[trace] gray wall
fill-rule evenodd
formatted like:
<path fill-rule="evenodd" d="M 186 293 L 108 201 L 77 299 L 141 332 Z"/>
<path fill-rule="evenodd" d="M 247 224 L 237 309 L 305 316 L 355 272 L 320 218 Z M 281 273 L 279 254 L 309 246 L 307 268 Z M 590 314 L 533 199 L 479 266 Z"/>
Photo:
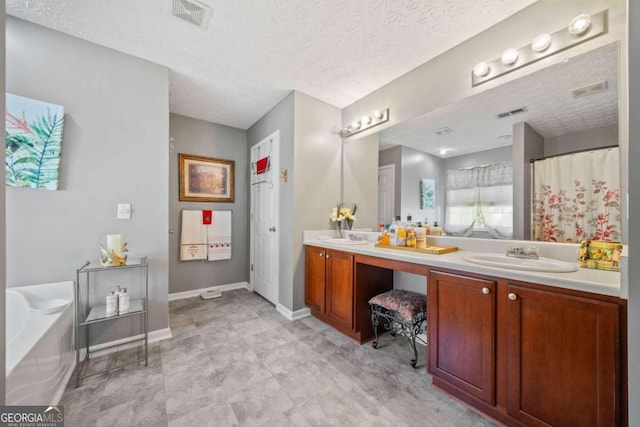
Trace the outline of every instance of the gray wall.
<path fill-rule="evenodd" d="M 609 146 L 618 145 L 618 125 L 607 126 L 590 129 L 572 133 L 553 138 L 546 138 L 544 142 L 544 153 L 545 157 L 585 150 Z"/>
<path fill-rule="evenodd" d="M 400 191 L 402 184 L 402 146 L 397 146 L 379 152 L 378 166 L 393 165 L 395 166 L 394 173 L 394 216 L 401 215 L 401 200 L 402 196 Z M 392 219 L 387 219 L 385 220 L 389 221 Z M 346 188 L 349 185 L 345 185 Z"/>
<path fill-rule="evenodd" d="M 5 211 L 6 207 L 5 198 L 5 186 L 0 186 L 0 217 L 0 307 L 5 307 L 6 269 L 5 218 Z M 5 404 L 5 391 L 6 386 L 5 367 L 6 362 L 5 355 L 5 341 L 6 319 L 4 315 L 0 315 L 0 406 Z M 0 93 L 5 93 L 5 21 L 0 19 L 0 58 L 3 65 L 0 69 Z M 5 2 L 0 2 L 0 15 L 5 17 Z M 5 104 L 0 102 L 0 113 L 5 117 Z M 5 132 L 5 121 L 1 122 L 0 129 L 4 135 Z"/>
<path fill-rule="evenodd" d="M 294 180 L 294 115 L 295 95 L 292 91 L 288 96 L 248 129 L 247 133 L 248 147 L 251 147 L 276 131 L 280 130 L 280 169 L 288 169 L 290 182 L 286 183 L 279 179 L 280 213 L 279 240 L 280 244 L 279 259 L 279 277 L 280 283 L 278 301 L 292 310 L 293 300 L 293 248 L 294 232 L 293 227 L 284 226 L 288 224 L 293 224 L 294 218 L 293 212 L 294 198 L 293 188 Z M 247 162 L 250 162 L 250 149 L 247 153 Z M 250 228 L 248 220 L 245 227 Z"/>
<path fill-rule="evenodd" d="M 169 237 L 169 293 L 181 292 L 213 286 L 249 281 L 249 234 L 247 225 L 249 208 L 248 161 L 247 131 L 173 114 L 169 118 L 171 142 L 169 158 L 169 228 L 174 231 Z M 188 261 L 180 261 L 181 209 L 232 210 L 232 259 L 211 262 L 206 260 Z M 178 200 L 179 192 L 179 153 L 197 155 L 235 161 L 235 203 L 225 203 L 182 202 Z"/>
<path fill-rule="evenodd" d="M 341 110 L 296 90 L 295 94 L 294 155 L 294 172 L 291 176 L 294 189 L 293 213 L 294 211 L 293 258 L 294 273 L 293 280 L 293 311 L 304 308 L 305 272 L 305 260 L 302 236 L 304 229 L 324 229 L 331 225 L 328 217 L 340 196 L 341 146 L 342 140 L 339 134 L 341 127 Z M 377 143 L 372 150 L 377 151 Z M 290 306 L 281 301 L 288 309 Z"/>
<path fill-rule="evenodd" d="M 327 229 L 330 225 L 329 216 L 331 209 L 339 200 L 340 193 L 341 141 L 339 134 L 340 126 L 340 110 L 330 105 L 295 90 L 250 128 L 247 135 L 249 148 L 274 132 L 280 129 L 280 169 L 288 169 L 289 183 L 279 180 L 280 190 L 280 256 L 279 267 L 280 281 L 278 303 L 286 309 L 294 311 L 304 308 L 304 248 L 302 242 L 302 232 L 306 229 Z"/>
<path fill-rule="evenodd" d="M 513 183 L 513 239 L 520 240 L 527 240 L 531 238 L 531 185 L 530 160 L 544 157 L 544 139 L 527 124 L 523 122 L 513 125 L 513 168 L 514 172 Z"/>
<path fill-rule="evenodd" d="M 343 176 L 344 181 L 350 184 L 344 187 L 343 200 L 348 205 L 357 204 L 355 228 L 369 228 L 373 230 L 378 230 L 378 214 L 377 210 L 363 208 L 371 205 L 373 201 L 377 207 L 378 191 L 377 186 L 370 185 L 371 181 L 377 183 L 378 177 L 377 163 L 378 159 L 378 135 L 374 134 L 367 137 L 352 141 L 348 139 L 343 140 L 344 171 Z"/>
<path fill-rule="evenodd" d="M 628 372 L 629 386 L 628 390 L 629 412 L 629 426 L 640 426 L 640 406 L 636 403 L 640 401 L 640 341 L 638 337 L 640 326 L 640 227 L 629 228 L 629 235 L 628 284 L 629 288 L 628 305 Z M 640 107 L 640 2 L 634 1 L 629 1 L 629 82 L 629 118 L 629 141 L 637 141 L 628 146 L 629 153 L 628 160 L 628 166 L 640 164 Z M 629 216 L 636 219 L 640 218 L 640 167 L 629 167 Z M 623 154 L 620 159 L 626 159 Z"/>
<path fill-rule="evenodd" d="M 8 16 L 6 20 L 7 53 L 6 82 L 8 92 L 65 106 L 65 119 L 62 151 L 60 191 L 7 188 L 7 223 L 6 244 L 12 249 L 7 254 L 7 283 L 11 286 L 26 285 L 75 279 L 75 271 L 87 258 L 97 263 L 99 252 L 98 245 L 106 234 L 120 233 L 129 244 L 130 257 L 149 256 L 150 331 L 168 327 L 167 293 L 168 285 L 168 231 L 167 207 L 169 111 L 168 102 L 168 70 L 164 67 Z M 132 218 L 128 221 L 115 219 L 118 202 L 132 203 Z M 113 328 L 107 333 L 99 333 L 101 341 L 119 338 L 119 331 Z"/>
<path fill-rule="evenodd" d="M 445 186 L 445 182 L 442 178 L 446 171 L 443 168 L 443 163 L 442 159 L 426 153 L 404 146 L 402 148 L 401 173 L 401 180 L 402 186 L 398 189 L 401 194 L 401 217 L 404 222 L 410 213 L 414 222 L 420 221 L 423 222 L 428 218 L 429 224 L 433 224 L 437 220 L 440 226 L 443 218 L 445 196 L 444 192 Z M 436 209 L 420 209 L 420 184 L 422 178 L 434 179 L 436 183 Z"/>

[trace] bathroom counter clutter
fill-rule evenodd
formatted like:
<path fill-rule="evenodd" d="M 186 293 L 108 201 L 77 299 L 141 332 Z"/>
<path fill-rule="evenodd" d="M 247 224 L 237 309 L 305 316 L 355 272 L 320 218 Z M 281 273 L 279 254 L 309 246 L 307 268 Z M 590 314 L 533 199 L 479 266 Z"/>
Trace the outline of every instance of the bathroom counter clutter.
<path fill-rule="evenodd" d="M 533 283 L 622 298 L 619 272 L 615 272 L 582 268 L 577 268 L 576 272 L 564 272 L 560 273 L 519 270 L 486 266 L 466 261 L 465 257 L 478 252 L 466 250 L 459 247 L 457 251 L 435 255 L 411 251 L 405 251 L 382 247 L 378 247 L 372 242 L 360 245 L 343 245 L 320 240 L 306 239 L 304 245 L 336 250 L 349 253 L 388 260 L 414 264 L 420 266 L 452 269 L 467 272 L 514 280 L 519 280 Z M 579 266 L 576 260 L 574 265 Z"/>

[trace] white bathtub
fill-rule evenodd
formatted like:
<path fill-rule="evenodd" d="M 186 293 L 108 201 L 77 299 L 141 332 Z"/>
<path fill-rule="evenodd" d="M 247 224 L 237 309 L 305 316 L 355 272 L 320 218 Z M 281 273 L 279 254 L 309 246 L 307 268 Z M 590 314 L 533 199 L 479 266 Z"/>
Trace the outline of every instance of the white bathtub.
<path fill-rule="evenodd" d="M 6 295 L 6 405 L 57 405 L 72 374 L 75 364 L 75 356 L 73 344 L 74 328 L 74 283 L 70 281 L 38 285 L 7 288 Z"/>

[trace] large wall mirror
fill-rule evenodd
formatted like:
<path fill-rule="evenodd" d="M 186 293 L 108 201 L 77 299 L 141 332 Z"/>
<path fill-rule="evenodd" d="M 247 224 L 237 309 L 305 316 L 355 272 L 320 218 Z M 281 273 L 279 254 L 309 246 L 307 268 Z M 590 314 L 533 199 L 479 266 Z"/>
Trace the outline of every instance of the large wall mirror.
<path fill-rule="evenodd" d="M 444 223 L 447 214 L 446 197 L 447 171 L 465 169 L 492 164 L 511 163 L 513 171 L 513 199 L 506 202 L 498 195 L 494 196 L 497 205 L 508 203 L 505 212 L 513 215 L 513 239 L 531 239 L 531 175 L 529 162 L 530 158 L 545 158 L 571 153 L 596 151 L 600 148 L 618 146 L 619 43 L 615 42 L 472 96 L 379 132 L 379 171 L 387 177 L 379 182 L 392 182 L 390 189 L 379 188 L 379 220 L 389 221 L 392 216 L 399 215 L 404 219 L 410 213 L 414 220 Z M 434 203 L 424 203 L 423 189 L 432 184 Z M 483 227 L 474 227 L 469 237 L 492 237 Z"/>

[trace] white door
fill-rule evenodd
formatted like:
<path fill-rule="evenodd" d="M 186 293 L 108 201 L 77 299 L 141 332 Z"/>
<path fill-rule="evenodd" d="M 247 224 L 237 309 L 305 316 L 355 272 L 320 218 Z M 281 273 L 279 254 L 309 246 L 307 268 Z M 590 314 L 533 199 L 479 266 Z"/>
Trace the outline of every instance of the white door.
<path fill-rule="evenodd" d="M 378 167 L 378 219 L 379 223 L 389 223 L 394 217 L 394 198 L 395 176 L 395 164 Z"/>
<path fill-rule="evenodd" d="M 274 304 L 278 303 L 279 265 L 279 239 L 280 225 L 278 221 L 279 211 L 279 130 L 251 147 L 251 211 L 250 215 L 251 253 L 251 283 L 253 290 Z M 264 164 L 264 159 L 268 157 L 269 161 L 265 172 L 258 174 L 259 164 Z"/>

